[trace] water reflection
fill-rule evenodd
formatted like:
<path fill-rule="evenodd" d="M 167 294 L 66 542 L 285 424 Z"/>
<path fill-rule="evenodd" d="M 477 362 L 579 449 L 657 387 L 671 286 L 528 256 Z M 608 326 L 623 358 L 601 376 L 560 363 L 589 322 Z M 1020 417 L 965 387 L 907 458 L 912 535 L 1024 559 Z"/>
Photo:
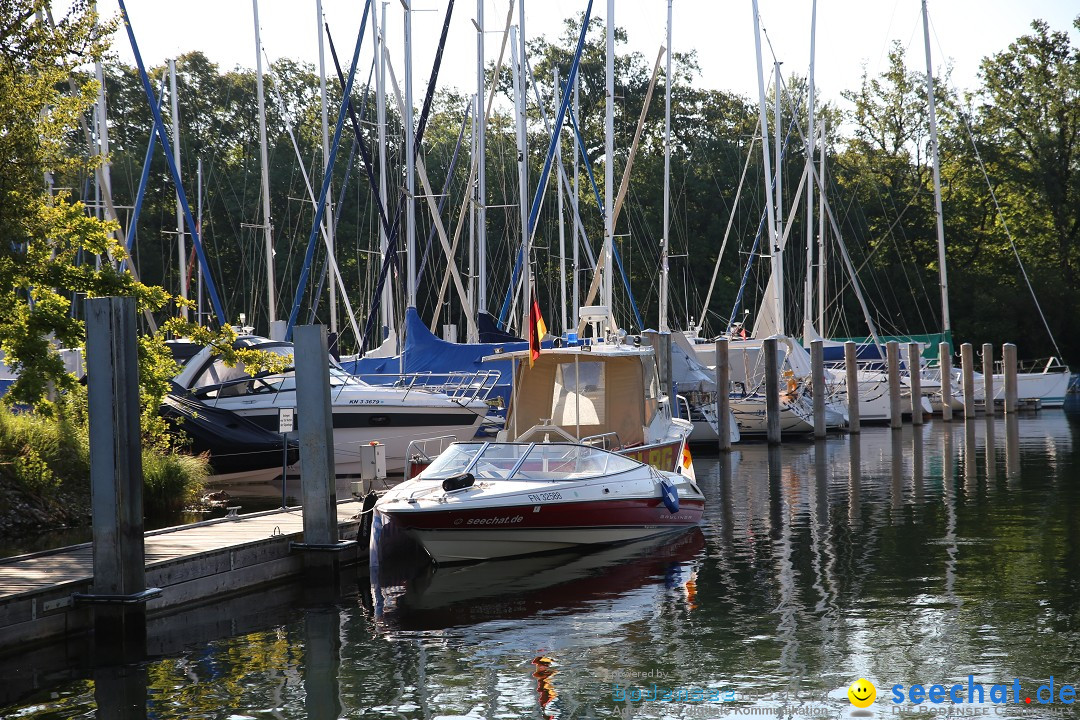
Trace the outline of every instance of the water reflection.
<path fill-rule="evenodd" d="M 298 602 L 296 611 L 254 627 L 244 620 L 258 602 L 238 603 L 232 611 L 233 630 L 143 663 L 143 675 L 100 676 L 94 671 L 40 691 L 7 710 L 25 715 L 123 717 L 146 697 L 148 718 L 323 717 L 473 718 L 715 717 L 733 706 L 806 718 L 849 712 L 843 689 L 857 677 L 867 677 L 880 688 L 876 714 L 885 715 L 891 683 L 961 683 L 970 673 L 987 683 L 1018 678 L 1033 689 L 1052 675 L 1062 683 L 1080 679 L 1080 485 L 1068 416 L 1048 412 L 1041 415 L 929 424 L 921 428 L 864 428 L 862 434 L 776 448 L 750 444 L 720 458 L 695 457 L 699 480 L 709 500 L 700 531 L 588 553 L 572 553 L 448 568 L 385 566 L 371 589 L 361 577 L 358 591 L 329 605 Z M 617 692 L 631 686 L 646 690 L 707 688 L 733 694 L 726 706 L 634 700 Z M 791 698 L 814 697 L 815 711 Z"/>

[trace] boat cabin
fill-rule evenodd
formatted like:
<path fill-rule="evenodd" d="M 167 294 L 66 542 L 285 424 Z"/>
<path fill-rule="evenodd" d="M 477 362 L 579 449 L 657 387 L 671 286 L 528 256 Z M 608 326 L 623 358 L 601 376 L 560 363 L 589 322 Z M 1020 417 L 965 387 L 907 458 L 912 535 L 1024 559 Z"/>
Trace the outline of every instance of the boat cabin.
<path fill-rule="evenodd" d="M 504 433 L 507 440 L 528 440 L 535 430 L 557 428 L 568 439 L 579 440 L 604 437 L 606 447 L 623 448 L 646 444 L 648 429 L 661 411 L 661 391 L 654 353 L 647 347 L 612 345 L 544 349 L 530 368 L 527 352 L 512 354 L 516 361 L 514 385 Z"/>

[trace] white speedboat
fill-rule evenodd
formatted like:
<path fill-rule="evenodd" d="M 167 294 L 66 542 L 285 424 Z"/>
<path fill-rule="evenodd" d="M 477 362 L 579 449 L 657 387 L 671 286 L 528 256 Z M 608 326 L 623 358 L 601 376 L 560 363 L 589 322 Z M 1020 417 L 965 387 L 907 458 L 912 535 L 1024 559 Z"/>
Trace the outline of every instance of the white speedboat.
<path fill-rule="evenodd" d="M 438 436 L 455 440 L 471 440 L 483 422 L 487 409 L 484 398 L 490 387 L 486 377 L 454 378 L 452 394 L 410 384 L 410 379 L 405 375 L 397 385 L 370 385 L 344 372 L 329 358 L 336 475 L 348 478 L 360 472 L 360 446 L 376 441 L 386 445 L 387 472 L 400 474 L 404 469 L 408 445 L 413 442 Z M 208 348 L 203 348 L 185 364 L 175 383 L 206 405 L 231 411 L 268 430 L 277 432 L 279 408 L 297 408 L 294 371 L 290 370 L 277 374 L 249 374 L 241 364 L 229 367 Z M 291 356 L 294 350 L 291 343 L 272 341 L 255 336 L 243 336 L 236 342 L 242 347 Z M 304 422 L 298 412 L 297 422 Z"/>
<path fill-rule="evenodd" d="M 619 454 L 575 442 L 487 443 L 454 443 L 418 476 L 389 490 L 374 507 L 381 532 L 392 526 L 417 540 L 438 563 L 483 560 L 641 539 L 697 525 L 703 513 L 704 495 L 693 480 L 679 473 L 663 471 Z"/>

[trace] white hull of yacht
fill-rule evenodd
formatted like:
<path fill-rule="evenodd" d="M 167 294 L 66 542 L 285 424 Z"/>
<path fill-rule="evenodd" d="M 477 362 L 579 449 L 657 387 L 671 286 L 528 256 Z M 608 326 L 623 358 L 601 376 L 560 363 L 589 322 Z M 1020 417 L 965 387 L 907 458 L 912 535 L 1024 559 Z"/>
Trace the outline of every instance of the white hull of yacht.
<path fill-rule="evenodd" d="M 1019 402 L 1038 400 L 1043 408 L 1059 408 L 1063 406 L 1069 383 L 1070 373 L 1066 370 L 1037 373 L 1017 373 L 1017 395 Z M 1004 387 L 1005 378 L 1003 374 L 994 374 L 992 377 L 995 402 L 1002 402 L 1005 396 Z M 985 401 L 985 387 L 982 375 L 977 375 L 975 382 L 975 402 L 980 403 Z"/>
<path fill-rule="evenodd" d="M 730 399 L 730 406 L 737 422 L 740 435 L 762 435 L 768 433 L 765 397 L 756 395 Z M 813 432 L 814 428 L 812 407 L 808 398 L 800 398 L 791 402 L 780 399 L 780 429 L 782 434 L 803 434 Z"/>
<path fill-rule="evenodd" d="M 446 406 L 378 407 L 332 405 L 335 471 L 338 476 L 356 476 L 361 470 L 360 446 L 378 442 L 386 446 L 386 472 L 396 474 L 404 472 L 408 447 L 411 442 L 439 437 L 453 438 L 447 441 L 465 441 L 473 438 L 485 417 L 469 409 L 448 402 Z M 236 409 L 237 414 L 243 416 L 264 427 L 276 430 L 278 419 L 277 406 L 266 408 Z"/>

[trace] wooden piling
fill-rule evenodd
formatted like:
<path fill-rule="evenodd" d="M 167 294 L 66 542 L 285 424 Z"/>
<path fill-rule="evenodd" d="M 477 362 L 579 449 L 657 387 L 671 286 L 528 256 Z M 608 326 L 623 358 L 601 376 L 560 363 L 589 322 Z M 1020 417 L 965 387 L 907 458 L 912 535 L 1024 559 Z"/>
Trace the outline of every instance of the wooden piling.
<path fill-rule="evenodd" d="M 145 569 L 143 535 L 143 484 L 134 298 L 105 297 L 86 300 L 87 359 L 90 467 L 94 569 L 93 593 L 104 595 L 131 595 L 145 590 Z"/>
<path fill-rule="evenodd" d="M 938 355 L 941 379 L 940 384 L 942 399 L 942 419 L 947 422 L 951 421 L 953 416 L 951 384 L 952 358 L 950 345 L 946 342 L 940 342 L 938 349 Z"/>
<path fill-rule="evenodd" d="M 961 346 L 961 363 L 964 415 L 965 419 L 974 417 L 975 413 L 974 393 L 973 348 L 972 343 L 963 343 Z"/>
<path fill-rule="evenodd" d="M 982 365 L 984 389 L 984 411 L 988 414 L 994 414 L 994 362 L 993 345 L 989 343 L 984 343 L 982 347 Z"/>
<path fill-rule="evenodd" d="M 302 488 L 304 541 L 300 549 L 325 550 L 338 545 L 333 431 L 330 395 L 329 360 L 327 334 L 324 326 L 296 326 L 294 333 L 294 350 L 298 429 Z"/>
<path fill-rule="evenodd" d="M 919 426 L 923 425 L 923 416 L 921 382 L 920 345 L 916 342 L 910 342 L 907 346 L 907 359 L 912 411 L 912 425 Z"/>
<path fill-rule="evenodd" d="M 1017 349 L 1014 343 L 1004 343 L 1002 352 L 1004 371 L 1004 386 L 1005 394 L 1004 410 L 1006 414 L 1015 413 L 1018 407 L 1018 400 Z"/>
<path fill-rule="evenodd" d="M 728 338 L 720 338 L 715 341 L 715 360 L 716 410 L 718 433 L 718 448 L 720 452 L 731 451 L 731 441 L 730 384 L 729 343 Z"/>
<path fill-rule="evenodd" d="M 902 420 L 901 389 L 900 372 L 900 363 L 899 342 L 890 340 L 886 345 L 889 393 L 890 403 L 890 428 L 901 428 Z"/>
<path fill-rule="evenodd" d="M 826 436 L 825 409 L 825 403 L 827 390 L 825 380 L 823 341 L 820 339 L 816 339 L 811 342 L 811 369 L 814 421 L 814 438 L 822 438 Z"/>
<path fill-rule="evenodd" d="M 159 589 L 146 587 L 143 512 L 143 482 L 135 302 L 133 297 L 105 297 L 86 300 L 87 371 L 93 556 L 93 582 L 89 593 L 74 593 L 75 603 L 93 605 L 96 651 L 104 660 L 121 662 L 145 651 L 145 602 L 161 594 Z"/>
<path fill-rule="evenodd" d="M 781 440 L 779 385 L 779 366 L 777 354 L 778 347 L 777 338 L 767 338 L 762 341 L 762 351 L 764 355 L 766 407 L 767 435 L 767 441 L 771 444 L 778 444 Z"/>
<path fill-rule="evenodd" d="M 857 343 L 848 340 L 844 345 L 846 380 L 847 406 L 849 419 L 848 424 L 848 431 L 852 433 L 860 432 L 859 384 L 858 377 L 857 352 Z"/>

